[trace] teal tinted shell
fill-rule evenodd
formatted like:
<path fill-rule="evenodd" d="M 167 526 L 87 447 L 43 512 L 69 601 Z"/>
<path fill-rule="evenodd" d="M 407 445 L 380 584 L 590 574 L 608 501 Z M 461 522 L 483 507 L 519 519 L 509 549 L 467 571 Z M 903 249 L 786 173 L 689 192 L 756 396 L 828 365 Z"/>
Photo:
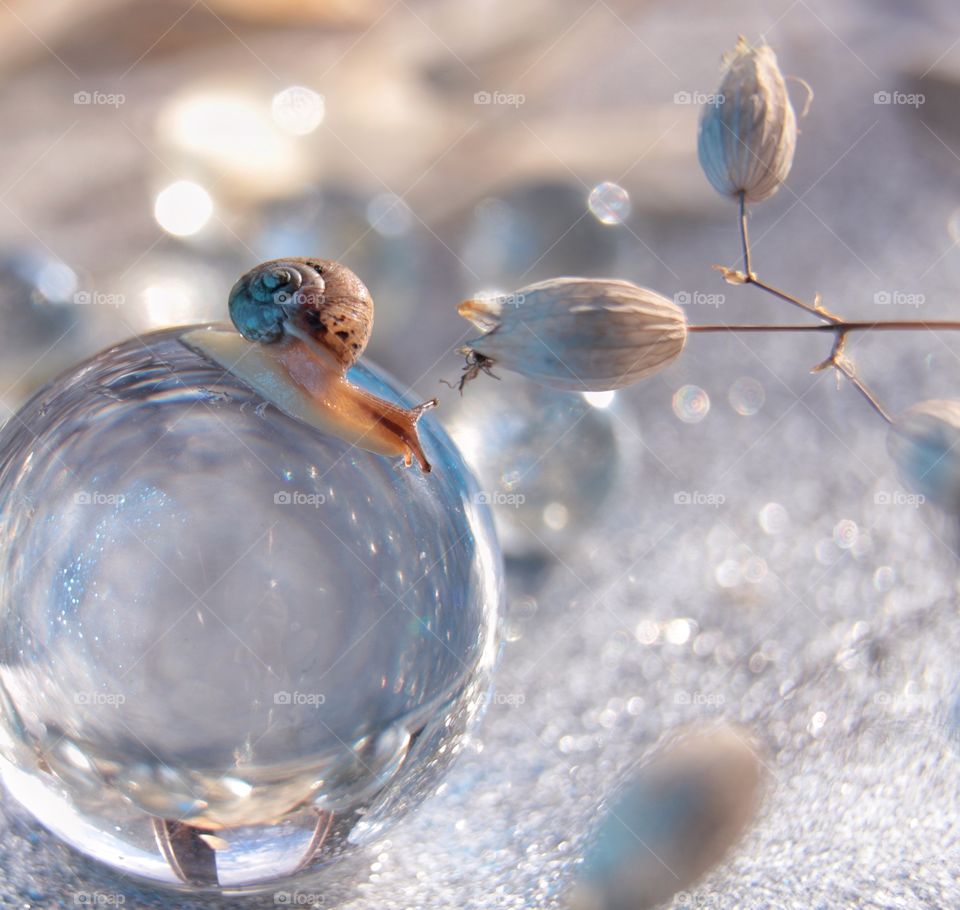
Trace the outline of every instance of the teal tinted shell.
<path fill-rule="evenodd" d="M 307 265 L 305 261 L 291 259 L 265 262 L 244 274 L 234 285 L 229 296 L 229 314 L 236 328 L 248 340 L 266 343 L 276 342 L 283 336 L 284 324 L 289 317 L 295 295 L 304 284 L 305 272 L 310 271 L 307 280 L 319 281 L 321 293 L 325 287 L 322 276 Z"/>
<path fill-rule="evenodd" d="M 373 303 L 368 290 L 352 271 L 335 261 L 309 258 L 287 258 L 265 262 L 248 271 L 234 284 L 229 297 L 229 314 L 236 328 L 247 340 L 264 343 L 275 343 L 283 337 L 288 322 L 328 348 L 346 370 L 356 361 L 365 349 L 373 323 Z"/>

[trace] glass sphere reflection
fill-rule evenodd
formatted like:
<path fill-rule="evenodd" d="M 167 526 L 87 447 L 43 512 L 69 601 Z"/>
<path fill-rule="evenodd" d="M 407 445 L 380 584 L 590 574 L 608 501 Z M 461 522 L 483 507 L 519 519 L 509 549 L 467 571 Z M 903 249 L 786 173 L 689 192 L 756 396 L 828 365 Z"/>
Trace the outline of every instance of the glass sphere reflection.
<path fill-rule="evenodd" d="M 185 348 L 173 329 L 120 345 L 82 364 L 39 393 L 0 431 L 0 493 L 5 503 L 0 552 L 0 775 L 12 793 L 48 827 L 89 855 L 159 883 L 215 889 L 257 887 L 312 869 L 350 844 L 373 837 L 387 822 L 431 792 L 484 702 L 493 661 L 501 566 L 489 514 L 456 450 L 430 414 L 419 425 L 435 471 L 427 476 L 327 436 L 278 412 L 220 368 Z M 378 396 L 400 398 L 388 379 L 371 368 L 356 367 L 350 378 Z"/>
<path fill-rule="evenodd" d="M 513 557 L 561 555 L 577 542 L 603 512 L 621 478 L 621 468 L 625 461 L 613 396 L 607 393 L 587 394 L 553 390 L 511 373 L 497 372 L 500 382 L 483 377 L 468 385 L 455 408 L 442 412 L 447 427 L 481 484 L 480 500 L 492 506 L 504 552 Z"/>

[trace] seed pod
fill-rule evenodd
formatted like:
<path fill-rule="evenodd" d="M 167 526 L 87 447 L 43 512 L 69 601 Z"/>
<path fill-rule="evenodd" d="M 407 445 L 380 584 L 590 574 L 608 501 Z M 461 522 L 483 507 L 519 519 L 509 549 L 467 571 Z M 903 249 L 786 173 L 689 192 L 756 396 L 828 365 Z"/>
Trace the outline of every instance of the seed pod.
<path fill-rule="evenodd" d="M 946 399 L 920 402 L 910 408 L 894 421 L 888 437 L 888 450 L 897 467 L 904 484 L 952 513 L 960 514 L 960 400 Z"/>
<path fill-rule="evenodd" d="M 561 277 L 531 285 L 511 295 L 497 298 L 474 298 L 461 303 L 458 312 L 486 333 L 469 341 L 461 350 L 475 367 L 501 366 L 556 389 L 582 391 L 607 391 L 627 386 L 666 367 L 681 354 L 687 333 L 686 315 L 680 307 L 657 293 L 625 281 Z"/>
<path fill-rule="evenodd" d="M 759 202 L 772 196 L 787 177 L 792 164 L 796 143 L 796 117 L 773 50 L 767 45 L 752 49 L 741 35 L 734 50 L 724 57 L 724 74 L 717 96 L 703 107 L 699 124 L 698 154 L 702 169 L 713 187 L 721 194 L 736 197 L 742 192 L 747 202 Z"/>
<path fill-rule="evenodd" d="M 569 903 L 574 910 L 642 910 L 662 905 L 672 894 L 690 887 L 726 855 L 753 821 L 763 796 L 764 772 L 761 748 L 748 730 L 727 723 L 701 728 L 685 728 L 671 732 L 645 763 L 632 771 L 603 814 L 585 856 Z"/>

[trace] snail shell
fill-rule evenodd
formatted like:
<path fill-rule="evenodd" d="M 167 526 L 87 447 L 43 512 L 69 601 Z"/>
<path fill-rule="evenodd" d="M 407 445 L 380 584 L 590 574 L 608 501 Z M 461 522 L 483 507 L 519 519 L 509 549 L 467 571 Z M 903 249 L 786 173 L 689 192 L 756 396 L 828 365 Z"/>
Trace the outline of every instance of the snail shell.
<path fill-rule="evenodd" d="M 291 257 L 262 263 L 244 274 L 232 288 L 229 298 L 229 312 L 234 325 L 246 339 L 261 343 L 279 342 L 285 333 L 305 335 L 322 346 L 331 354 L 343 374 L 353 365 L 365 350 L 372 330 L 374 309 L 369 290 L 350 269 L 333 260 Z"/>
<path fill-rule="evenodd" d="M 408 467 L 415 457 L 424 473 L 431 470 L 418 436 L 417 423 L 424 412 L 437 405 L 436 398 L 410 409 L 380 398 L 351 383 L 345 374 L 365 350 L 373 324 L 373 302 L 367 289 L 354 273 L 336 261 L 310 258 L 286 258 L 264 262 L 240 277 L 229 294 L 229 314 L 240 334 L 207 327 L 185 332 L 180 341 L 235 375 L 286 414 L 365 450 L 388 456 L 401 456 Z"/>

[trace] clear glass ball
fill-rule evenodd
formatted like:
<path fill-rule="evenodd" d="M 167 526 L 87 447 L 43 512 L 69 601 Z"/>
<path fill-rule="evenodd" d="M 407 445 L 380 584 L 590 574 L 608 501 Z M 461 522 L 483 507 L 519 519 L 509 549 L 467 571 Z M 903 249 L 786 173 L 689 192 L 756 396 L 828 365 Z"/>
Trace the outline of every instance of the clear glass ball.
<path fill-rule="evenodd" d="M 482 375 L 466 386 L 463 396 L 440 416 L 480 483 L 479 501 L 493 507 L 498 535 L 506 555 L 520 559 L 564 554 L 577 545 L 602 514 L 622 479 L 623 465 L 632 461 L 619 428 L 623 420 L 615 416 L 617 405 L 614 392 L 594 393 L 560 392 L 495 367 L 499 382 Z"/>
<path fill-rule="evenodd" d="M 431 793 L 485 702 L 494 658 L 501 591 L 500 556 L 489 512 L 453 444 L 430 413 L 418 425 L 434 471 L 430 475 L 356 448 L 284 415 L 228 373 L 182 345 L 180 329 L 153 333 L 100 353 L 40 392 L 0 430 L 0 742 L 0 775 L 7 787 L 44 825 L 83 852 L 128 873 L 174 887 L 211 890 L 252 889 L 311 874 L 352 845 L 374 838 L 383 826 Z M 372 367 L 357 366 L 350 379 L 377 395 L 403 402 L 393 382 Z"/>

